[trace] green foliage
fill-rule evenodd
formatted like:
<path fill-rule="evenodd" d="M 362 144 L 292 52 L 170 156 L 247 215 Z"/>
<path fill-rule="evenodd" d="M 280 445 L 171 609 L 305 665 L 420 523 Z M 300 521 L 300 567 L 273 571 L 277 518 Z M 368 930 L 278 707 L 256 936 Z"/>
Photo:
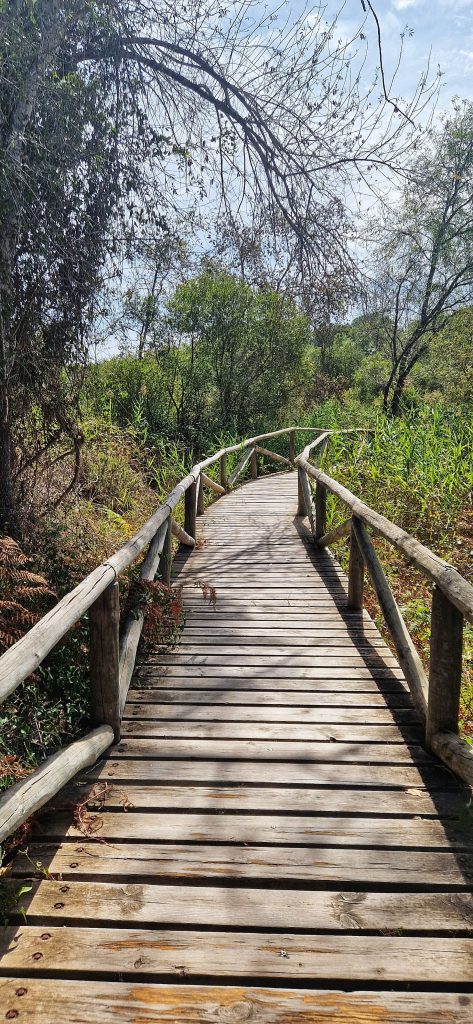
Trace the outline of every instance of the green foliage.
<path fill-rule="evenodd" d="M 304 354 L 309 342 L 308 322 L 290 300 L 271 290 L 257 290 L 227 274 L 206 272 L 178 287 L 169 307 L 169 326 L 172 334 L 180 336 L 180 345 L 172 347 L 162 362 L 169 378 L 174 380 L 174 397 L 177 423 L 185 435 L 194 436 L 199 429 L 211 433 L 228 428 L 240 437 L 254 427 L 273 421 L 283 415 L 289 403 L 299 392 L 303 382 Z"/>

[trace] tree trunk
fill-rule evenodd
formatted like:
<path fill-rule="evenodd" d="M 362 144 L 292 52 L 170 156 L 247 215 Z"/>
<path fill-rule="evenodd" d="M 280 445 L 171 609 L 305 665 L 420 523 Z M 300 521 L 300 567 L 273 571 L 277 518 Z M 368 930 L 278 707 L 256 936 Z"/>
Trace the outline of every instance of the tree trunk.
<path fill-rule="evenodd" d="M 3 387 L 0 392 L 0 532 L 14 536 L 17 530 L 13 491 L 12 468 L 12 447 L 11 428 L 8 413 L 8 399 Z"/>

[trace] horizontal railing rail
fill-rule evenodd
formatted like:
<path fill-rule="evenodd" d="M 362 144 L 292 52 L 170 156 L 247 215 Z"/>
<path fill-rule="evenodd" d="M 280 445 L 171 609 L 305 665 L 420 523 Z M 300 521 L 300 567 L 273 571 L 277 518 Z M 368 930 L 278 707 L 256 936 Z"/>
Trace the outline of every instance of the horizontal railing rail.
<path fill-rule="evenodd" d="M 204 511 L 203 488 L 207 488 L 218 498 L 233 487 L 251 460 L 251 476 L 258 473 L 257 455 L 286 466 L 294 466 L 296 432 L 321 433 L 321 428 L 291 426 L 256 436 L 220 450 L 193 466 L 189 473 L 178 483 L 153 515 L 127 543 L 97 567 L 66 595 L 19 640 L 0 657 L 0 703 L 6 700 L 41 664 L 50 652 L 85 614 L 89 612 L 91 708 L 93 728 L 86 736 L 53 755 L 29 776 L 11 786 L 0 799 L 0 843 L 59 791 L 79 771 L 96 760 L 120 735 L 121 719 L 134 667 L 144 620 L 143 607 L 132 609 L 120 632 L 119 576 L 147 550 L 140 572 L 141 581 L 152 581 L 158 572 L 165 583 L 170 584 L 172 560 L 172 534 L 184 545 L 193 546 L 196 535 L 196 517 Z M 260 446 L 260 442 L 288 436 L 288 459 Z M 220 462 L 220 484 L 209 477 L 204 470 Z M 184 500 L 184 527 L 173 518 L 175 507 Z M 227 472 L 228 456 L 241 452 L 242 456 L 229 476 Z"/>
<path fill-rule="evenodd" d="M 309 461 L 312 452 L 325 446 L 329 440 L 330 432 L 323 432 L 294 459 L 298 469 L 299 515 L 307 515 L 315 543 L 323 548 L 345 537 L 350 536 L 347 606 L 352 610 L 363 610 L 364 574 L 367 569 L 389 633 L 425 731 L 425 744 L 464 780 L 473 786 L 473 749 L 459 736 L 459 716 L 462 673 L 463 620 L 473 622 L 473 586 L 455 569 L 410 534 L 364 503 L 342 484 Z M 384 572 L 367 528 L 396 548 L 413 565 L 434 583 L 431 614 L 430 664 L 428 677 L 415 647 Z M 351 512 L 351 518 L 327 532 L 327 497 L 329 493 L 341 501 Z M 314 495 L 309 481 L 315 481 Z"/>

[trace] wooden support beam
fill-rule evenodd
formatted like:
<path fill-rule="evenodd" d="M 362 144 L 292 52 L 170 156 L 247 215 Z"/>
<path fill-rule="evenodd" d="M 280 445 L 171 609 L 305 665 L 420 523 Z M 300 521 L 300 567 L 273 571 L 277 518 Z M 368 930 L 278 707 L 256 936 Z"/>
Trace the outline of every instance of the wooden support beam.
<path fill-rule="evenodd" d="M 228 488 L 227 462 L 227 454 L 223 453 L 220 458 L 220 482 L 223 489 L 226 492 Z"/>
<path fill-rule="evenodd" d="M 443 593 L 438 587 L 434 587 L 432 598 L 430 651 L 430 665 L 426 730 L 426 745 L 432 747 L 432 737 L 438 733 L 458 733 L 458 726 L 462 669 L 463 617 L 461 613 Z"/>
<path fill-rule="evenodd" d="M 90 649 L 91 715 L 93 725 L 109 725 L 113 730 L 117 742 L 120 736 L 119 673 L 119 627 L 120 617 L 119 594 L 119 584 L 116 580 L 102 593 L 91 607 L 89 613 Z"/>
<path fill-rule="evenodd" d="M 312 533 L 314 534 L 315 528 L 314 515 L 311 492 L 308 480 L 307 473 L 300 467 L 298 471 L 298 476 L 300 491 L 302 495 L 304 507 L 304 511 L 302 514 L 308 517 Z"/>
<path fill-rule="evenodd" d="M 185 493 L 184 504 L 184 530 L 189 536 L 195 539 L 196 533 L 196 516 L 197 494 L 197 483 L 194 481 L 187 489 Z"/>
<path fill-rule="evenodd" d="M 119 715 L 121 719 L 134 669 L 138 647 L 144 623 L 144 614 L 143 609 L 139 604 L 128 616 L 120 636 L 119 651 Z M 159 529 L 149 547 L 147 555 L 143 563 L 140 574 L 140 579 L 149 582 L 154 580 L 160 561 L 168 529 L 169 518 Z"/>
<path fill-rule="evenodd" d="M 258 464 L 257 459 L 256 450 L 252 451 L 250 463 L 251 477 L 253 479 L 257 479 L 258 475 Z"/>
<path fill-rule="evenodd" d="M 321 483 L 316 483 L 315 502 L 315 537 L 316 541 L 326 533 L 326 514 L 327 492 Z"/>
<path fill-rule="evenodd" d="M 167 526 L 164 543 L 159 565 L 159 569 L 160 575 L 164 583 L 169 586 L 171 579 L 172 557 L 172 534 L 171 519 L 169 518 L 167 522 Z"/>
<path fill-rule="evenodd" d="M 205 509 L 204 500 L 204 486 L 201 473 L 199 477 L 197 484 L 197 515 L 199 516 L 203 514 Z"/>
<path fill-rule="evenodd" d="M 255 450 L 254 446 L 245 450 L 241 458 L 228 479 L 228 485 L 232 488 L 237 479 L 243 471 Z"/>
<path fill-rule="evenodd" d="M 179 541 L 182 544 L 189 547 L 195 547 L 195 538 L 188 533 L 182 526 L 173 519 L 171 521 L 171 527 L 172 535 L 176 537 Z"/>
<path fill-rule="evenodd" d="M 455 733 L 447 732 L 433 734 L 430 738 L 430 746 L 433 752 L 459 776 L 473 788 L 473 749 L 469 744 Z"/>
<path fill-rule="evenodd" d="M 302 470 L 298 468 L 298 473 L 297 477 L 298 483 L 298 493 L 297 516 L 300 517 L 306 517 L 306 507 L 305 503 L 304 494 L 301 481 L 302 479 Z"/>
<path fill-rule="evenodd" d="M 264 456 L 282 464 L 286 466 L 290 466 L 290 461 L 286 457 L 282 456 L 278 453 L 272 451 L 258 445 L 255 446 L 255 451 L 260 454 Z"/>
<path fill-rule="evenodd" d="M 211 488 L 214 492 L 220 495 L 225 494 L 225 488 L 223 487 L 211 478 L 206 475 L 205 473 L 201 472 L 201 480 L 204 486 Z"/>
<path fill-rule="evenodd" d="M 349 519 L 340 524 L 323 536 L 317 539 L 317 543 L 320 548 L 328 547 L 337 541 L 342 539 L 350 534 L 351 530 L 351 519 Z"/>
<path fill-rule="evenodd" d="M 294 466 L 295 458 L 295 430 L 291 430 L 289 433 L 289 460 L 292 466 Z"/>
<path fill-rule="evenodd" d="M 354 516 L 351 525 L 349 565 L 348 582 L 348 598 L 347 605 L 350 610 L 363 610 L 364 583 L 364 561 L 358 543 L 357 536 L 354 529 Z"/>
<path fill-rule="evenodd" d="M 29 776 L 12 785 L 0 799 L 0 844 L 9 836 L 28 818 L 35 813 L 58 793 L 76 774 L 94 763 L 97 759 L 114 741 L 114 730 L 108 725 L 101 725 L 79 740 L 51 756 Z"/>
<path fill-rule="evenodd" d="M 421 661 L 410 636 L 379 561 L 378 557 L 365 527 L 357 517 L 352 518 L 352 538 L 354 533 L 359 549 L 367 568 L 378 599 L 404 674 L 421 719 L 425 722 L 427 707 L 428 681 Z"/>

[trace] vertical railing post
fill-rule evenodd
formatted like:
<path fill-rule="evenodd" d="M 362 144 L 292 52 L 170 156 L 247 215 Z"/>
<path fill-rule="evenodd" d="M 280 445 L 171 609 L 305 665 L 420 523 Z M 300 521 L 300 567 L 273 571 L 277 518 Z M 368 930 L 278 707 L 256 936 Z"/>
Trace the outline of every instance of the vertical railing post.
<path fill-rule="evenodd" d="M 350 535 L 350 548 L 349 563 L 348 586 L 348 598 L 347 605 L 350 610 L 363 610 L 364 576 L 364 561 L 352 526 Z"/>
<path fill-rule="evenodd" d="M 433 590 L 431 616 L 430 661 L 428 700 L 426 727 L 426 744 L 430 748 L 432 739 L 437 733 L 448 732 L 459 733 L 459 711 L 462 667 L 463 617 L 461 613 L 442 592 L 436 585 Z"/>
<path fill-rule="evenodd" d="M 295 431 L 291 430 L 289 433 L 289 459 L 292 466 L 294 466 L 295 458 Z"/>
<path fill-rule="evenodd" d="M 306 509 L 303 486 L 302 485 L 302 475 L 304 471 L 300 468 L 298 468 L 298 497 L 297 516 L 304 517 L 306 516 Z"/>
<path fill-rule="evenodd" d="M 257 456 L 256 451 L 253 451 L 251 455 L 250 465 L 251 473 L 251 479 L 257 479 L 258 473 L 258 469 Z"/>
<path fill-rule="evenodd" d="M 167 523 L 167 529 L 159 565 L 159 573 L 164 583 L 169 587 L 171 580 L 172 554 L 172 540 L 171 515 L 168 516 Z"/>
<path fill-rule="evenodd" d="M 204 488 L 202 478 L 199 473 L 198 487 L 197 496 L 197 515 L 199 516 L 204 513 Z"/>
<path fill-rule="evenodd" d="M 110 725 L 114 732 L 116 742 L 120 737 L 119 651 L 119 627 L 120 617 L 119 594 L 119 584 L 116 580 L 101 594 L 90 608 L 89 613 L 91 703 L 92 725 Z"/>
<path fill-rule="evenodd" d="M 309 484 L 307 473 L 302 467 L 299 467 L 298 472 L 299 492 L 299 496 L 302 495 L 302 501 L 303 511 L 297 513 L 308 517 L 312 534 L 315 535 L 315 529 L 314 514 L 312 500 L 312 493 Z"/>
<path fill-rule="evenodd" d="M 192 538 L 196 538 L 196 514 L 197 492 L 197 486 L 195 480 L 186 490 L 184 498 L 184 529 Z"/>
<path fill-rule="evenodd" d="M 228 489 L 227 461 L 227 457 L 226 453 L 221 456 L 220 461 L 220 482 L 222 487 L 226 490 Z"/>
<path fill-rule="evenodd" d="M 316 484 L 315 501 L 315 539 L 317 540 L 327 533 L 326 526 L 327 512 L 326 514 L 327 493 L 326 489 L 321 483 L 317 482 Z"/>

